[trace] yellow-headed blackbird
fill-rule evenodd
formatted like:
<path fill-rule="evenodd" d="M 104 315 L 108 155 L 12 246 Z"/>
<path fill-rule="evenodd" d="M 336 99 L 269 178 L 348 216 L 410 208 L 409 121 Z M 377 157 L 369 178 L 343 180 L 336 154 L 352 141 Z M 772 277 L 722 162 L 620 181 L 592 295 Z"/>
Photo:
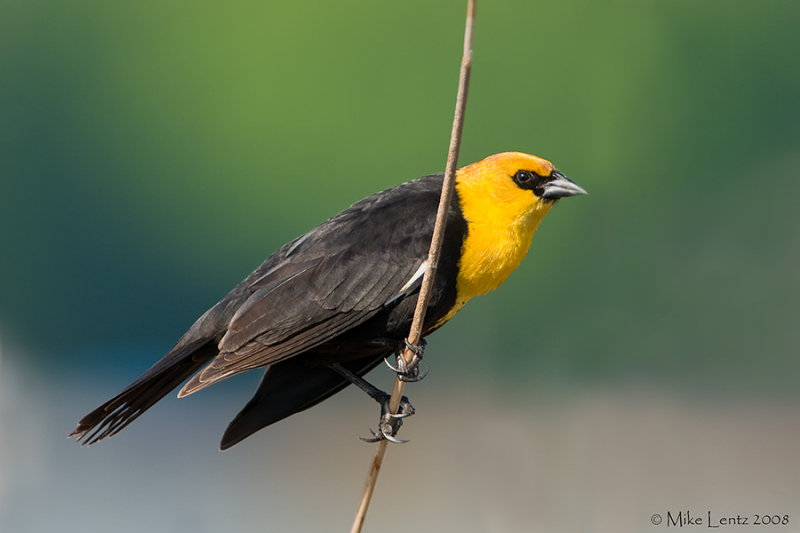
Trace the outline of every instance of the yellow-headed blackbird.
<path fill-rule="evenodd" d="M 228 448 L 262 428 L 323 401 L 353 382 L 381 401 L 386 396 L 360 378 L 388 356 L 403 351 L 427 259 L 443 178 L 441 173 L 417 179 L 367 197 L 278 250 L 192 325 L 174 347 L 159 361 L 123 391 L 84 417 L 72 434 L 87 445 L 116 434 L 175 387 L 191 376 L 179 393 L 180 398 L 226 378 L 254 368 L 268 367 L 254 396 L 230 424 L 222 438 L 221 449 Z M 520 263 L 541 220 L 558 199 L 586 192 L 563 175 L 548 161 L 526 154 L 513 152 L 494 155 L 456 171 L 456 190 L 448 213 L 442 252 L 423 329 L 423 337 L 443 326 L 468 300 L 498 287 Z M 419 375 L 413 367 L 399 370 L 409 380 Z M 391 438 L 397 427 L 390 424 L 378 438 Z"/>

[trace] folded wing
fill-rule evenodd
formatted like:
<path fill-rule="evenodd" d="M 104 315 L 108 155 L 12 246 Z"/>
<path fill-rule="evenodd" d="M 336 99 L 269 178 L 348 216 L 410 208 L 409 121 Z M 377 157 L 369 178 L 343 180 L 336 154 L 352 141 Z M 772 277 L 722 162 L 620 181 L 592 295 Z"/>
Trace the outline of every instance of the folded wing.
<path fill-rule="evenodd" d="M 178 396 L 185 396 L 228 377 L 255 368 L 277 363 L 312 349 L 369 320 L 388 305 L 393 305 L 400 297 L 417 291 L 429 245 L 438 194 L 438 186 L 429 187 L 431 194 L 411 195 L 396 190 L 420 184 L 418 180 L 358 203 L 280 250 L 249 278 L 248 294 L 235 313 L 218 345 L 219 354 L 184 386 Z"/>

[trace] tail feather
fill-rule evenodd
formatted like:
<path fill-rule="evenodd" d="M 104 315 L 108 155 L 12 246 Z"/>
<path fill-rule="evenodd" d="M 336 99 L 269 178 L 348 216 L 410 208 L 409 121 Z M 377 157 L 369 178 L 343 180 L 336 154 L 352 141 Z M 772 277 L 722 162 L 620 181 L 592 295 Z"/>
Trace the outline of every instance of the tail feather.
<path fill-rule="evenodd" d="M 81 419 L 76 428 L 69 436 L 76 436 L 81 445 L 90 445 L 119 432 L 172 390 L 197 371 L 218 353 L 216 342 L 203 339 L 187 345 L 178 346 L 119 394 L 102 405 Z"/>
<path fill-rule="evenodd" d="M 284 361 L 270 366 L 265 373 L 254 396 L 230 423 L 223 436 L 220 446 L 221 450 L 228 449 L 253 433 L 286 417 L 314 406 L 347 386 L 350 383 L 328 367 L 313 367 L 305 365 L 298 358 Z M 364 375 L 380 362 L 381 358 L 370 358 L 341 363 L 358 376 Z"/>
<path fill-rule="evenodd" d="M 167 394 L 196 372 L 218 354 L 217 344 L 225 330 L 226 325 L 246 294 L 246 285 L 240 284 L 231 291 L 228 295 L 198 318 L 172 349 L 146 372 L 120 393 L 81 419 L 76 428 L 69 436 L 76 436 L 79 443 L 89 445 L 105 438 L 115 435 Z"/>

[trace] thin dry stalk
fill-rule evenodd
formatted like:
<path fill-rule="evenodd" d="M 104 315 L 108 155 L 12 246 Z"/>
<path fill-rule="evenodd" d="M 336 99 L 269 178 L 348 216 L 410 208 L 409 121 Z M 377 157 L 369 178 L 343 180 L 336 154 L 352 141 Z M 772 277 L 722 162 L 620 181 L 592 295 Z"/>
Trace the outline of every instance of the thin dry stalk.
<path fill-rule="evenodd" d="M 455 172 L 460 148 L 471 65 L 473 32 L 476 0 L 468 0 L 464 38 L 464 48 L 461 64 L 456 104 L 443 185 L 431 244 L 427 260 L 428 266 L 423 278 L 408 339 L 410 344 L 417 345 L 422 337 L 422 328 L 433 282 L 438 265 L 444 232 L 446 216 L 450 205 L 455 183 Z M 378 443 L 378 449 L 368 472 L 360 504 L 350 533 L 360 533 L 364 522 L 388 445 L 388 440 L 383 440 Z M 390 409 L 392 413 L 397 413 L 406 383 L 397 378 L 390 399 Z M 406 349 L 403 356 L 408 363 L 414 358 L 411 350 Z"/>

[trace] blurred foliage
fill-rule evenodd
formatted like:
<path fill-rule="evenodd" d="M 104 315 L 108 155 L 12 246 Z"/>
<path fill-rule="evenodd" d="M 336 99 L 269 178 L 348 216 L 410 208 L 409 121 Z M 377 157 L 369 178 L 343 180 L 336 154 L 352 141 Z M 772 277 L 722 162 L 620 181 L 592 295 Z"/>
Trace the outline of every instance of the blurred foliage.
<path fill-rule="evenodd" d="M 443 168 L 454 100 L 463 23 L 463 2 L 337 3 L 191 2 L 33 2 L 5 2 L 0 27 L 0 329 L 3 341 L 23 345 L 43 362 L 65 365 L 83 354 L 103 366 L 140 345 L 142 360 L 152 361 L 201 313 L 278 246 L 369 193 Z M 800 189 L 800 64 L 797 60 L 800 3 L 788 1 L 649 1 L 571 2 L 508 0 L 479 5 L 473 72 L 461 163 L 499 151 L 520 150 L 548 157 L 592 195 L 562 202 L 541 228 L 529 258 L 500 291 L 473 303 L 433 341 L 438 369 L 464 364 L 498 378 L 508 375 L 600 379 L 665 376 L 677 383 L 787 390 L 797 381 L 800 301 L 800 218 L 794 204 Z"/>

